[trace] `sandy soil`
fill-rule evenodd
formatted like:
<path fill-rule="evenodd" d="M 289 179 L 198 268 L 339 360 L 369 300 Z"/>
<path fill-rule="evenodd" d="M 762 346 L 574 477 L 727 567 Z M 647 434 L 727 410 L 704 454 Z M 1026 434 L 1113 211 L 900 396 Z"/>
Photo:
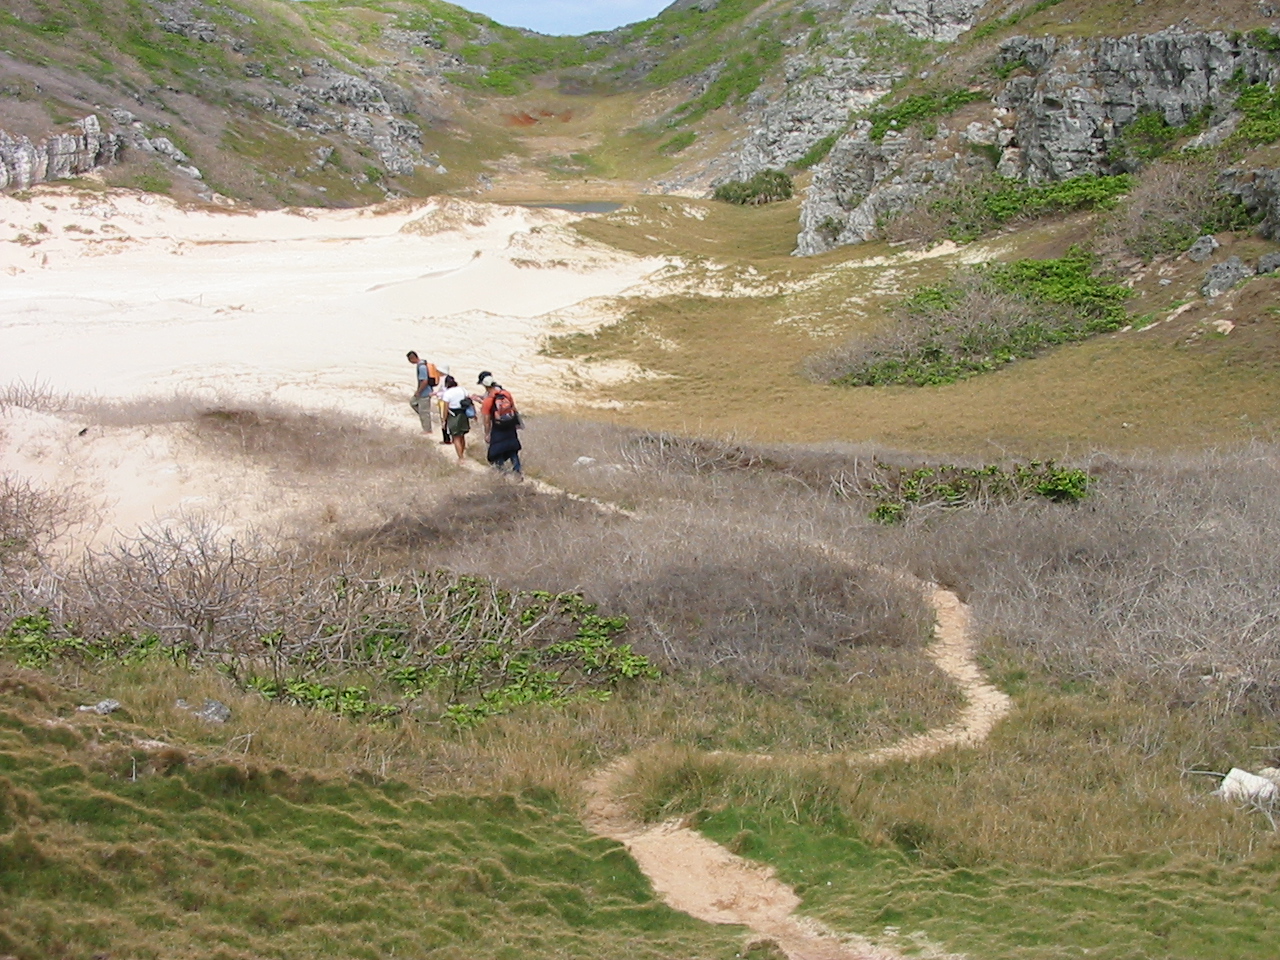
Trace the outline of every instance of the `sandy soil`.
<path fill-rule="evenodd" d="M 565 226 L 577 217 L 561 211 L 444 200 L 352 210 L 249 212 L 182 208 L 163 198 L 122 191 L 92 193 L 47 187 L 25 201 L 0 196 L 0 381 L 43 381 L 59 391 L 115 397 L 182 391 L 277 397 L 306 406 L 322 404 L 384 415 L 393 400 L 396 415 L 412 384 L 404 353 L 412 348 L 471 383 L 480 369 L 491 369 L 530 406 L 566 395 L 560 384 L 579 375 L 568 363 L 537 355 L 545 334 L 591 328 L 613 317 L 607 302 L 664 267 L 664 260 L 637 257 L 586 241 Z"/>

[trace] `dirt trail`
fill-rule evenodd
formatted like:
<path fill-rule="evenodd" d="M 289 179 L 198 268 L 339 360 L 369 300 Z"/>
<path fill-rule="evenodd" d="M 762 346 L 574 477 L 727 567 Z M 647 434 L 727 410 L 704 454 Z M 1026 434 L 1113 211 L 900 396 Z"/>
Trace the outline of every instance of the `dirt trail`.
<path fill-rule="evenodd" d="M 629 754 L 596 772 L 583 786 L 586 794 L 585 825 L 594 832 L 624 844 L 656 891 L 669 906 L 706 922 L 747 926 L 759 938 L 773 941 L 791 960 L 903 960 L 902 955 L 858 937 L 835 934 L 817 921 L 794 914 L 801 900 L 791 888 L 776 878 L 773 868 L 737 856 L 676 819 L 651 826 L 635 820 L 628 811 L 622 786 L 636 769 L 636 757 Z M 884 571 L 922 591 L 936 614 L 935 636 L 926 653 L 960 688 L 967 702 L 956 721 L 874 751 L 828 755 L 847 763 L 867 765 L 924 758 L 953 746 L 979 745 L 1011 708 L 1011 699 L 988 682 L 973 660 L 969 607 L 954 593 L 900 571 Z M 636 515 L 616 505 L 568 493 L 543 481 L 527 480 L 540 492 L 566 496 L 595 505 L 602 512 L 630 517 Z M 713 755 L 762 764 L 783 758 L 777 755 L 716 751 Z M 822 552 L 853 567 L 862 565 L 855 557 L 828 545 L 818 545 Z M 463 466 L 478 473 L 487 469 L 472 460 Z"/>
<path fill-rule="evenodd" d="M 792 889 L 777 879 L 772 868 L 738 857 L 677 820 L 654 825 L 637 822 L 628 813 L 620 788 L 635 768 L 635 758 L 628 755 L 598 772 L 585 784 L 587 796 L 585 823 L 590 829 L 624 844 L 667 905 L 707 922 L 745 925 L 760 937 L 774 941 L 791 960 L 898 960 L 898 954 L 857 938 L 838 936 L 814 921 L 794 915 L 801 900 Z M 846 762 L 869 765 L 926 757 L 952 746 L 976 745 L 984 740 L 998 721 L 1011 710 L 1011 699 L 987 682 L 973 660 L 968 608 L 953 592 L 910 578 L 925 594 L 937 614 L 937 627 L 927 655 L 958 685 L 968 701 L 955 722 L 878 750 L 837 756 Z M 771 755 L 719 752 L 715 755 L 732 757 L 764 763 L 778 758 Z M 828 550 L 848 562 L 850 558 Z"/>

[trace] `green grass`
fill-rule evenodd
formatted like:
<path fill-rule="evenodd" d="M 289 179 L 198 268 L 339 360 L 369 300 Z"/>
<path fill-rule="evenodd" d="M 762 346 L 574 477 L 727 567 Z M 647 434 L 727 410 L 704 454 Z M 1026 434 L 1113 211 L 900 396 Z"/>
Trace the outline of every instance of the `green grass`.
<path fill-rule="evenodd" d="M 187 748 L 139 745 L 143 732 L 116 716 L 79 723 L 68 701 L 45 686 L 10 675 L 3 680 L 6 705 L 0 712 L 0 950 L 23 960 L 103 954 L 141 958 L 379 958 L 393 956 L 476 958 L 700 955 L 729 958 L 737 939 L 731 931 L 705 926 L 662 906 L 621 846 L 589 835 L 546 794 L 478 796 L 427 795 L 400 783 L 340 777 L 325 779 L 298 772 L 199 757 Z"/>
<path fill-rule="evenodd" d="M 1027 185 L 1017 181 L 985 180 L 962 188 L 927 204 L 929 211 L 940 216 L 945 222 L 946 236 L 957 242 L 970 242 L 1013 221 L 1089 209 L 1111 209 L 1132 186 L 1132 177 L 1122 174 L 1113 176 L 1088 175 L 1042 185 Z"/>
<path fill-rule="evenodd" d="M 652 773 L 642 787 L 641 805 L 652 816 L 693 815 L 700 830 L 741 855 L 771 864 L 802 898 L 801 910 L 839 931 L 880 938 L 889 926 L 902 931 L 896 946 L 913 956 L 922 936 L 942 950 L 995 960 L 1056 960 L 1084 956 L 1116 960 L 1197 960 L 1207 956 L 1238 960 L 1275 955 L 1280 939 L 1271 920 L 1280 904 L 1280 844 L 1263 817 L 1210 798 L 1213 778 L 1183 775 L 1186 768 L 1225 770 L 1234 757 L 1259 756 L 1248 745 L 1273 742 L 1274 724 L 1262 716 L 1214 721 L 1215 705 L 1172 706 L 1159 689 L 1060 682 L 1003 660 L 986 664 L 1016 700 L 1015 710 L 983 748 L 950 751 L 933 759 L 866 770 L 840 767 L 747 771 L 714 760 L 674 759 L 665 773 Z"/>
<path fill-rule="evenodd" d="M 1280 855 L 1266 853 L 1243 865 L 1225 867 L 1210 860 L 1159 855 L 1137 864 L 1112 861 L 1063 871 L 1009 863 L 974 866 L 923 863 L 917 845 L 928 840 L 927 829 L 902 823 L 895 845 L 868 844 L 856 822 L 817 827 L 796 820 L 779 810 L 727 808 L 703 820 L 700 828 L 715 841 L 733 844 L 745 855 L 776 865 L 783 880 L 794 885 L 803 898 L 801 909 L 839 930 L 876 937 L 892 926 L 971 956 L 1044 960 L 1082 956 L 1107 960 L 1136 960 L 1140 958 L 1248 960 L 1273 954 L 1278 946 L 1271 920 L 1280 905 Z"/>
<path fill-rule="evenodd" d="M 1058 5 L 1063 0 L 1037 0 L 1039 1 L 1002 18 L 993 18 L 982 23 L 968 33 L 968 38 L 974 41 L 979 41 L 1009 27 L 1015 26 L 1023 20 L 1029 17 Z"/>

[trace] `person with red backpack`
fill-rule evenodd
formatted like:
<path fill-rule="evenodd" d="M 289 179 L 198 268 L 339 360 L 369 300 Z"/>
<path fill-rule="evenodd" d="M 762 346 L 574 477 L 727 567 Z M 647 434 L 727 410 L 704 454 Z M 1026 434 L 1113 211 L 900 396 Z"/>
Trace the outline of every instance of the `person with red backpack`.
<path fill-rule="evenodd" d="M 518 433 L 522 424 L 512 395 L 496 382 L 490 371 L 483 371 L 477 381 L 486 391 L 481 403 L 481 415 L 488 444 L 487 460 L 496 469 L 502 472 L 505 463 L 509 461 L 516 479 L 523 479 L 519 454 L 522 448 Z"/>

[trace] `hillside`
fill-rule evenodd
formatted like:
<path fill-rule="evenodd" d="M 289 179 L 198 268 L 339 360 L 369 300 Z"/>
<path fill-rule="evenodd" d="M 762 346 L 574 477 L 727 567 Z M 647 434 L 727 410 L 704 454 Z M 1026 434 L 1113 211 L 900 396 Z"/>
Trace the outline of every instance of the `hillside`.
<path fill-rule="evenodd" d="M 1251 960 L 1280 955 L 1280 445 L 1280 2 L 1155 0 L 678 0 L 653 19 L 586 36 L 542 37 L 438 0 L 6 0 L 0 27 L 0 960 L 587 960 Z M 518 401 L 521 464 L 488 461 L 494 422 L 461 423 L 417 398 L 419 354 L 477 396 L 497 377 Z"/>
<path fill-rule="evenodd" d="M 916 76 L 976 79 L 971 73 L 1009 33 L 1051 27 L 1057 35 L 1123 34 L 1168 26 L 1249 29 L 1267 24 L 1255 4 L 1236 10 L 1156 3 L 1105 20 L 1060 4 L 1018 8 L 1012 15 L 977 3 L 815 4 L 745 0 L 674 4 L 654 20 L 579 38 L 552 38 L 508 28 L 444 2 L 255 2 L 17 0 L 0 15 L 0 127 L 13 136 L 47 137 L 91 112 L 120 139 L 123 164 L 114 181 L 188 196 L 213 191 L 257 203 L 352 204 L 385 197 L 472 189 L 513 169 L 538 174 L 538 184 L 599 179 L 649 184 L 651 188 L 702 187 L 711 179 L 765 164 L 796 163 L 847 124 L 848 118 Z M 205 186 L 181 171 L 198 168 Z M 163 137 L 174 149 L 150 146 Z"/>

